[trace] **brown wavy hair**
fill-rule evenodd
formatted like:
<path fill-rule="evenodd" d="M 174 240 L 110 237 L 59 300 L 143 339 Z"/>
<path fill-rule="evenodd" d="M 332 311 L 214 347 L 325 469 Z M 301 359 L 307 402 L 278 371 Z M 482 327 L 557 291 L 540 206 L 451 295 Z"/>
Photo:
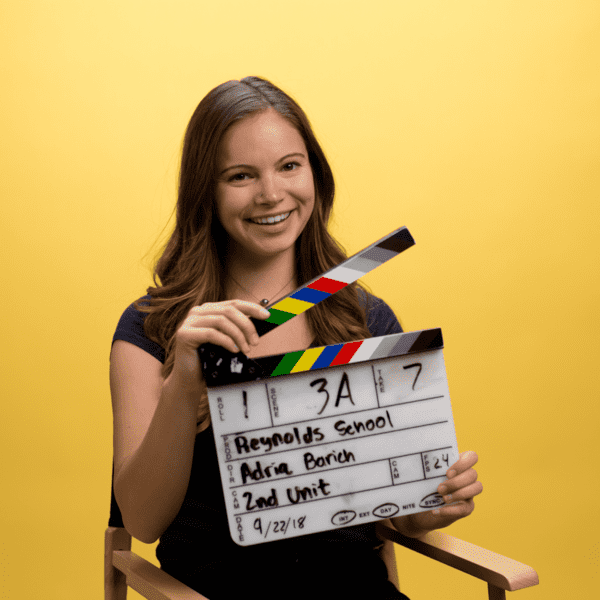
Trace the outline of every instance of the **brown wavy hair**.
<path fill-rule="evenodd" d="M 315 184 L 315 206 L 310 218 L 296 243 L 296 266 L 299 286 L 348 258 L 345 251 L 329 233 L 327 227 L 333 204 L 335 189 L 332 171 L 304 112 L 292 98 L 270 82 L 258 77 L 247 77 L 239 81 L 228 81 L 211 90 L 199 104 L 192 116 L 184 135 L 179 181 L 175 228 L 154 268 L 153 279 L 155 285 L 146 289 L 151 298 L 134 302 L 137 309 L 148 314 L 143 324 L 146 336 L 164 348 L 167 354 L 161 375 L 166 378 L 172 370 L 174 361 L 174 334 L 192 307 L 207 302 L 225 301 L 224 261 L 227 236 L 217 217 L 215 200 L 217 152 L 221 138 L 233 123 L 265 110 L 274 109 L 294 126 L 302 136 L 306 146 Z M 318 346 L 371 337 L 366 323 L 365 314 L 359 302 L 357 285 L 353 283 L 306 312 L 309 327 Z M 198 416 L 199 424 L 209 418 L 206 396 L 201 402 Z"/>

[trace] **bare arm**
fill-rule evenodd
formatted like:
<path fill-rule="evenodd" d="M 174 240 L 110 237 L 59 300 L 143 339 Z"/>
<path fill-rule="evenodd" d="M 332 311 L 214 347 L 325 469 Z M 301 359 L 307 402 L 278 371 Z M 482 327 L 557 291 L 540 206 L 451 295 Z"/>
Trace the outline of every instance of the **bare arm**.
<path fill-rule="evenodd" d="M 127 342 L 117 340 L 112 348 L 110 373 L 114 420 L 114 450 L 115 468 L 114 485 L 115 497 L 122 513 L 126 529 L 135 537 L 146 543 L 154 542 L 173 520 L 182 504 L 189 480 L 196 432 L 196 419 L 198 403 L 201 394 L 200 381 L 193 382 L 174 369 L 166 381 L 160 376 L 161 363 L 143 350 Z"/>
<path fill-rule="evenodd" d="M 206 304 L 192 309 L 176 334 L 174 367 L 166 381 L 161 376 L 161 362 L 133 344 L 119 340 L 114 342 L 111 354 L 110 379 L 114 421 L 114 492 L 126 528 L 133 537 L 150 544 L 159 538 L 176 516 L 183 502 L 189 481 L 196 433 L 196 423 L 199 401 L 205 389 L 196 348 L 203 343 L 211 342 L 236 352 L 235 343 L 245 352 L 249 351 L 249 344 L 258 340 L 255 329 L 245 313 L 263 319 L 269 314 L 256 304 L 235 300 L 216 304 Z"/>

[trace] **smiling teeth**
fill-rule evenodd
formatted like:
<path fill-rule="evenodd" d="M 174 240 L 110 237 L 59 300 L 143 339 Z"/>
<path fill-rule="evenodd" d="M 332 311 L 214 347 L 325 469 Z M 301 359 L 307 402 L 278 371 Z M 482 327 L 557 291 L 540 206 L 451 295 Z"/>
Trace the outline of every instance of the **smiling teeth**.
<path fill-rule="evenodd" d="M 252 222 L 259 224 L 271 224 L 279 222 L 288 218 L 292 211 L 290 211 L 274 217 L 270 217 L 261 219 L 251 219 Z"/>

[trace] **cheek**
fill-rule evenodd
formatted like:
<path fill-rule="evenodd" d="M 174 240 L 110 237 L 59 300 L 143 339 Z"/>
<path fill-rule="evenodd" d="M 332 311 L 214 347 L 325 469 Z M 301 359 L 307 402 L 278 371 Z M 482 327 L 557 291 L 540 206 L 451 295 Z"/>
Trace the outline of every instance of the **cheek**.
<path fill-rule="evenodd" d="M 306 204 L 314 205 L 314 203 L 316 196 L 316 189 L 314 184 L 314 180 L 311 173 L 300 178 L 299 178 L 298 182 L 297 190 L 300 196 L 305 200 Z"/>
<path fill-rule="evenodd" d="M 216 197 L 216 211 L 218 216 L 221 221 L 226 220 L 239 214 L 245 205 L 243 198 L 239 197 L 243 195 L 240 191 L 229 189 L 227 190 L 217 190 Z"/>

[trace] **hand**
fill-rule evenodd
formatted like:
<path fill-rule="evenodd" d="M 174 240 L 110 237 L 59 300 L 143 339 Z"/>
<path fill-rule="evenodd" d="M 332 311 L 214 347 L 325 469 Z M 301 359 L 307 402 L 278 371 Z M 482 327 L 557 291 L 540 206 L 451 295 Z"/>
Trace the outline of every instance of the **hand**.
<path fill-rule="evenodd" d="M 482 483 L 477 480 L 477 473 L 473 467 L 479 461 L 476 453 L 472 451 L 462 452 L 459 458 L 448 470 L 446 474 L 448 479 L 439 485 L 437 491 L 444 499 L 445 504 L 433 510 L 392 519 L 393 524 L 401 533 L 413 537 L 424 535 L 428 531 L 449 526 L 454 522 L 471 514 L 474 509 L 474 497 L 482 492 L 483 488 Z"/>
<path fill-rule="evenodd" d="M 214 303 L 207 303 L 191 308 L 175 335 L 175 366 L 186 371 L 196 373 L 200 371 L 197 353 L 197 348 L 204 343 L 211 343 L 222 347 L 234 353 L 240 352 L 249 353 L 251 345 L 257 345 L 259 338 L 255 327 L 248 317 L 263 319 L 269 317 L 269 312 L 258 304 L 239 300 L 229 300 L 224 302 Z"/>

